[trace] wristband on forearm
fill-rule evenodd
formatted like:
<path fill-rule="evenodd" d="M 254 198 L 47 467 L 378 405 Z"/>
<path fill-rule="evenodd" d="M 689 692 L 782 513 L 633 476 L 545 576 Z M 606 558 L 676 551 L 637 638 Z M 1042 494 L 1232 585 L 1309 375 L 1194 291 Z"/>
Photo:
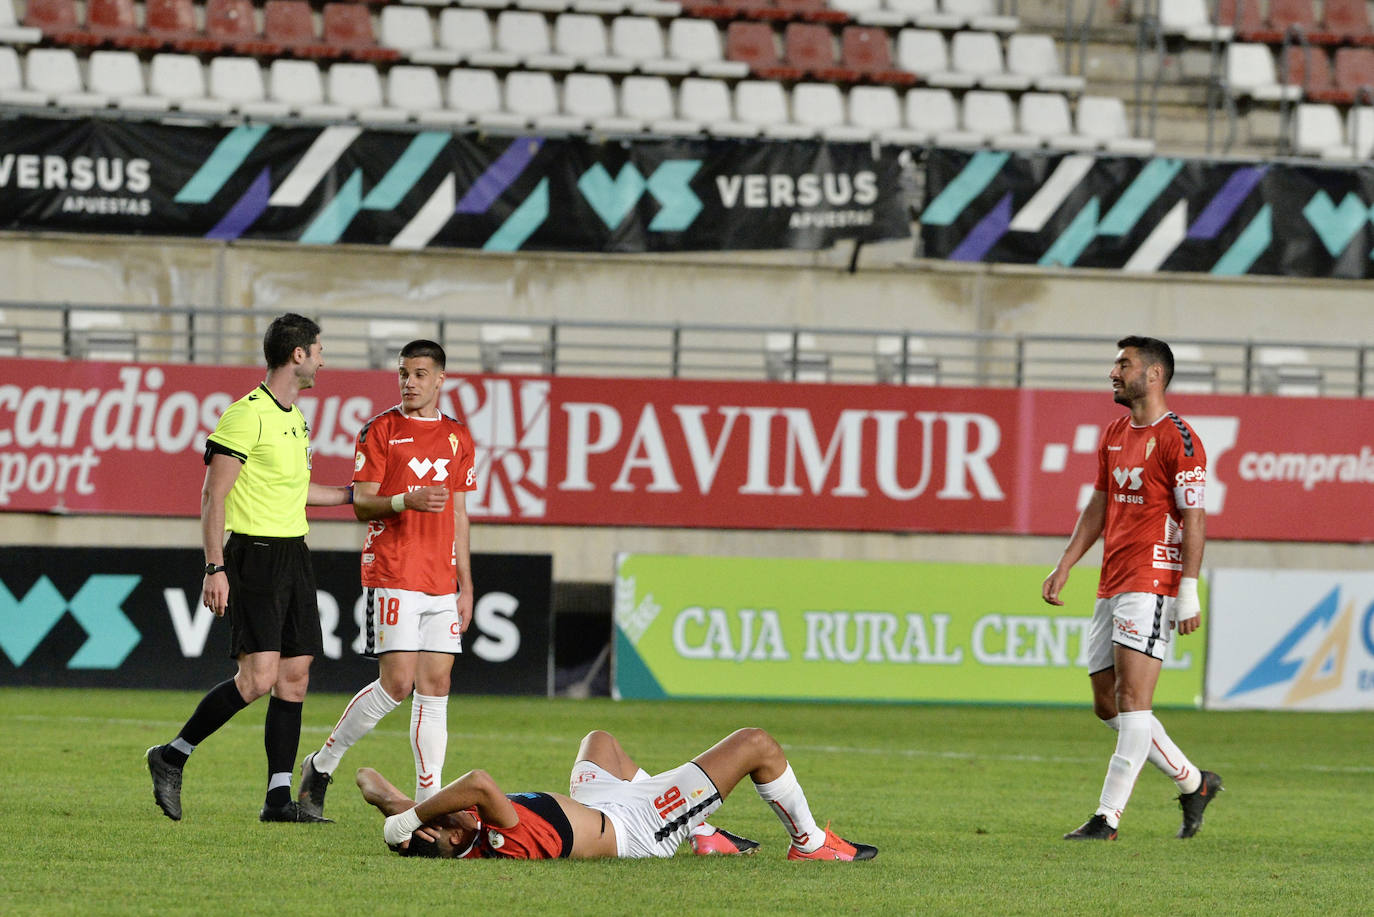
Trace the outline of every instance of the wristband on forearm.
<path fill-rule="evenodd" d="M 405 510 L 405 493 L 399 493 L 391 497 L 391 507 L 393 511 L 399 514 Z"/>

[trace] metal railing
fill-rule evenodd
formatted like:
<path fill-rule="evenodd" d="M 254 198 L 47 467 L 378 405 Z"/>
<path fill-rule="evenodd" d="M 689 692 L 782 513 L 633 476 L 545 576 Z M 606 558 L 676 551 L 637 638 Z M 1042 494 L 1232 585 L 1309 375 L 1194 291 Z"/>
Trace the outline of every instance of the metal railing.
<path fill-rule="evenodd" d="M 439 341 L 449 353 L 449 372 L 588 375 L 636 378 L 753 379 L 805 382 L 1084 389 L 1105 387 L 1115 350 L 1116 336 L 933 331 L 899 329 L 618 321 L 497 316 L 425 316 L 333 311 L 314 316 L 322 324 L 327 365 L 342 368 L 392 367 L 401 344 L 420 337 Z M 0 357 L 242 365 L 261 364 L 261 335 L 277 311 L 180 306 L 125 306 L 0 302 Z M 1172 391 L 1226 394 L 1285 394 L 1360 398 L 1374 394 L 1374 343 L 1194 338 L 1173 340 L 1177 363 Z"/>

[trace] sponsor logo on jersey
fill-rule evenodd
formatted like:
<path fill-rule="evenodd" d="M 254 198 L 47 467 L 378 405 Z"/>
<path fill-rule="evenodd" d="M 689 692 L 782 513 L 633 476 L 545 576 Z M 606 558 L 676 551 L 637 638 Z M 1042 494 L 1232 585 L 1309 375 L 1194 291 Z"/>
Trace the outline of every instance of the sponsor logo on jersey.
<path fill-rule="evenodd" d="M 1143 467 L 1124 468 L 1119 466 L 1114 468 L 1112 473 L 1118 487 L 1123 488 L 1129 487 L 1130 490 L 1139 490 L 1143 485 L 1142 477 Z"/>
<path fill-rule="evenodd" d="M 433 470 L 433 481 L 438 482 L 446 481 L 448 475 L 447 467 L 451 459 L 440 459 L 432 461 L 427 459 L 412 458 L 407 464 L 417 478 L 423 479 Z"/>

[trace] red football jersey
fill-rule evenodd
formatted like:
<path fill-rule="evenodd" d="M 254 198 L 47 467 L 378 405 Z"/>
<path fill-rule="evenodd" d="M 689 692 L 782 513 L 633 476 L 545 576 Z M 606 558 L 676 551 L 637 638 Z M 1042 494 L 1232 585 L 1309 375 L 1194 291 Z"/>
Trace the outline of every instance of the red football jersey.
<path fill-rule="evenodd" d="M 1108 597 L 1125 592 L 1140 592 L 1175 596 L 1182 571 L 1182 508 L 1202 508 L 1206 475 L 1206 455 L 1200 439 L 1187 423 L 1171 412 L 1149 426 L 1135 427 L 1127 414 L 1108 426 L 1099 445 L 1099 464 L 1096 488 L 1107 494 L 1104 536 L 1104 554 L 1097 596 Z"/>
<path fill-rule="evenodd" d="M 374 417 L 358 432 L 354 482 L 378 482 L 380 496 L 390 496 L 429 485 L 444 484 L 453 493 L 475 489 L 475 449 L 467 426 L 445 415 L 431 419 L 408 417 L 398 405 Z M 370 521 L 361 559 L 362 586 L 404 589 L 438 596 L 456 592 L 455 530 L 452 503 L 438 514 L 408 510 L 396 516 Z"/>

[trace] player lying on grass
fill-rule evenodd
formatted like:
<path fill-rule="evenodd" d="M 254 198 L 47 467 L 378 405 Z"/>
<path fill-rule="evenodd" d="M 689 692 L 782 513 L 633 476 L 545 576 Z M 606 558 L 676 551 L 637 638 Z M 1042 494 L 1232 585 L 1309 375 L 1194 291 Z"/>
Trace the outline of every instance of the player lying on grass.
<path fill-rule="evenodd" d="M 815 823 L 803 791 L 777 741 L 761 728 L 739 729 L 685 764 L 654 776 L 645 775 L 611 734 L 597 729 L 583 738 L 570 777 L 570 793 L 505 793 L 485 771 L 472 770 L 418 805 L 373 769 L 360 768 L 356 778 L 365 800 L 385 814 L 384 837 L 390 847 L 405 856 L 530 859 L 624 857 L 671 857 L 693 830 L 704 824 L 733 788 L 747 776 L 791 836 L 787 859 L 864 860 L 876 857 L 877 848 L 848 841 Z"/>

